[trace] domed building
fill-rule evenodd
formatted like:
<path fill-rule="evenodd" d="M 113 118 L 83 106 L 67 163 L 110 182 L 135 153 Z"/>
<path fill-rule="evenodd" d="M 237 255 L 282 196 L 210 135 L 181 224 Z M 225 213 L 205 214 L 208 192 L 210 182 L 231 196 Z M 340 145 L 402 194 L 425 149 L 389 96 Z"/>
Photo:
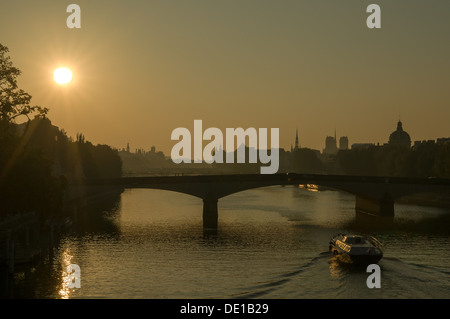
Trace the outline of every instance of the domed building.
<path fill-rule="evenodd" d="M 407 132 L 403 130 L 401 121 L 399 121 L 397 125 L 397 130 L 390 134 L 389 141 L 389 145 L 397 147 L 408 148 L 408 150 L 411 146 L 411 140 L 410 136 Z"/>

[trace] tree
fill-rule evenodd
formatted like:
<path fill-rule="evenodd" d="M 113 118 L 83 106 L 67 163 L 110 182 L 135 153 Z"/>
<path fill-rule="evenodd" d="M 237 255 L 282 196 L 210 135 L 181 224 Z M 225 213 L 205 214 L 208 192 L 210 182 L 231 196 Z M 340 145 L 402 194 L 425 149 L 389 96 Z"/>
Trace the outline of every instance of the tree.
<path fill-rule="evenodd" d="M 31 95 L 18 88 L 17 78 L 21 73 L 19 69 L 13 66 L 10 58 L 7 54 L 10 50 L 0 43 L 0 204 L 0 217 L 12 213 L 20 211 L 37 211 L 41 217 L 55 216 L 61 211 L 64 186 L 64 182 L 60 177 L 52 175 L 52 166 L 41 150 L 30 147 L 29 132 L 25 129 L 19 137 L 18 133 L 18 126 L 15 122 L 18 117 L 23 116 L 27 118 L 26 128 L 30 126 L 30 116 L 34 114 L 41 118 L 45 118 L 49 109 L 30 105 Z"/>
<path fill-rule="evenodd" d="M 18 68 L 14 67 L 10 58 L 7 54 L 10 50 L 5 46 L 0 43 L 0 123 L 3 127 L 15 121 L 19 116 L 24 116 L 30 119 L 30 115 L 34 113 L 39 116 L 45 117 L 48 112 L 48 109 L 43 107 L 30 105 L 31 99 L 31 95 L 18 88 L 17 81 L 17 77 L 22 73 Z"/>
<path fill-rule="evenodd" d="M 291 161 L 292 159 L 291 166 L 294 172 L 299 173 L 309 173 L 320 174 L 325 171 L 325 166 L 317 156 L 313 150 L 306 148 L 300 148 L 293 151 Z"/>

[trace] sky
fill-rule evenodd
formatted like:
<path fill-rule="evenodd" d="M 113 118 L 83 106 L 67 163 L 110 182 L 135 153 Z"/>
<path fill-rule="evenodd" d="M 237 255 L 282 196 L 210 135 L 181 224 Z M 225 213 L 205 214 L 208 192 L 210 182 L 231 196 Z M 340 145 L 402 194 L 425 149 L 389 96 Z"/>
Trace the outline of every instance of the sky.
<path fill-rule="evenodd" d="M 304 1 L 300 0 L 192 0 L 142 1 L 90 0 L 52 1 L 2 0 L 0 6 L 0 42 L 9 48 L 12 61 L 23 73 L 18 80 L 19 86 L 33 96 L 32 104 L 48 107 L 50 121 L 73 137 L 82 132 L 92 144 L 107 144 L 122 150 L 130 142 L 130 149 L 142 148 L 148 151 L 152 146 L 168 155 L 176 142 L 171 140 L 171 132 L 180 126 L 194 131 L 194 120 L 203 120 L 203 129 L 216 126 L 225 132 L 225 128 L 280 128 L 280 147 L 290 149 L 298 129 L 300 146 L 323 150 L 327 135 L 348 136 L 350 143 L 387 143 L 390 132 L 395 131 L 399 118 L 413 141 L 450 137 L 449 121 L 450 115 L 450 1 L 434 0 L 339 0 Z M 71 29 L 66 26 L 67 5 L 77 3 L 81 9 L 81 29 Z M 373 2 L 381 7 L 381 29 L 368 29 L 366 7 Z M 70 67 L 73 72 L 73 81 L 63 86 L 56 84 L 51 76 L 58 66 Z"/>

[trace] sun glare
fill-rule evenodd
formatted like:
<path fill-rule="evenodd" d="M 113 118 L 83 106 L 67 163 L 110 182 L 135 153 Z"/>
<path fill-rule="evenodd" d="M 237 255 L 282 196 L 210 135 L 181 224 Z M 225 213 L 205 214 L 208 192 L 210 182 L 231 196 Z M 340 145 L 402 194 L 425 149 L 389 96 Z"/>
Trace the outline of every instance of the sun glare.
<path fill-rule="evenodd" d="M 54 80 L 59 84 L 65 84 L 69 83 L 72 79 L 72 72 L 70 69 L 63 67 L 59 68 L 54 71 Z"/>

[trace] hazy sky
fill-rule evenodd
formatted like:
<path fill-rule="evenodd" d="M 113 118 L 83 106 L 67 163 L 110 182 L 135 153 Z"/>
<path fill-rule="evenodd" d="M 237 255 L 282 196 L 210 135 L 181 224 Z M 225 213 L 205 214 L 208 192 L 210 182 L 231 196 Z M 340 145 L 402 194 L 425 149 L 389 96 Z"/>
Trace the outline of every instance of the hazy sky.
<path fill-rule="evenodd" d="M 204 127 L 231 127 L 280 128 L 280 147 L 291 148 L 298 127 L 301 146 L 322 149 L 327 135 L 348 136 L 350 144 L 360 142 L 385 143 L 400 117 L 412 140 L 432 139 L 450 136 L 450 0 L 415 0 L 322 0 L 318 1 L 254 0 L 93 1 L 46 1 L 0 0 L 0 42 L 9 48 L 14 65 L 22 71 L 18 85 L 33 96 L 32 103 L 50 108 L 49 119 L 73 137 L 81 131 L 90 142 L 124 148 L 129 141 L 132 150 L 154 146 L 168 155 L 175 142 L 170 139 L 172 130 L 178 127 L 193 129 L 193 119 L 202 119 Z M 52 77 L 53 69 L 61 65 L 72 68 L 75 80 L 65 87 L 57 86 Z M 366 8 L 371 2 L 381 6 L 381 29 L 368 29 L 366 25 Z M 66 6 L 76 2 L 81 8 L 81 29 L 68 29 Z"/>

